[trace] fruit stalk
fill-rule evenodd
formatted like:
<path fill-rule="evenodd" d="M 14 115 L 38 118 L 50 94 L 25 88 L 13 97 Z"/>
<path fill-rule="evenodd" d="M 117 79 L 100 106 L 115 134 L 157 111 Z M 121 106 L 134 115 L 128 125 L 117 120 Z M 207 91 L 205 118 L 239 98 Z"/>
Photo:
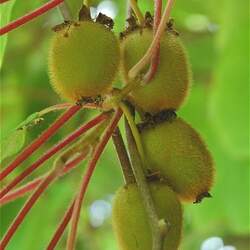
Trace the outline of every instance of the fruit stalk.
<path fill-rule="evenodd" d="M 40 117 L 48 113 L 61 110 L 68 108 L 69 108 L 73 105 L 70 103 L 64 103 L 60 104 L 57 104 L 44 109 L 39 112 L 39 117 Z M 87 104 L 83 104 L 80 106 L 84 109 L 93 109 L 102 108 L 98 106 L 95 104 L 89 103 Z"/>
<path fill-rule="evenodd" d="M 129 109 L 124 103 L 121 103 L 119 104 L 127 120 L 134 138 L 136 145 L 137 148 L 143 165 L 146 166 L 146 163 L 145 156 L 143 148 L 140 137 L 139 132 L 134 121 Z"/>
<path fill-rule="evenodd" d="M 64 1 L 65 0 L 52 0 L 37 9 L 19 18 L 12 22 L 11 22 L 2 28 L 0 30 L 0 35 L 3 35 L 20 26 L 25 24 L 26 23 L 43 14 L 52 9 Z"/>
<path fill-rule="evenodd" d="M 130 0 L 130 5 L 132 8 L 135 14 L 138 19 L 139 24 L 142 25 L 143 25 L 144 21 L 144 18 L 142 13 L 139 8 L 138 4 L 136 0 Z"/>
<path fill-rule="evenodd" d="M 162 36 L 164 33 L 166 25 L 169 19 L 174 0 L 168 0 L 165 10 L 158 28 L 153 40 L 149 48 L 145 54 L 137 64 L 131 69 L 130 68 L 129 75 L 128 73 L 129 78 L 134 79 L 138 74 L 150 61 L 152 57 L 152 56 L 155 52 Z"/>
<path fill-rule="evenodd" d="M 59 10 L 65 22 L 66 21 L 71 21 L 73 18 L 67 3 L 65 1 L 61 3 L 58 7 Z"/>
<path fill-rule="evenodd" d="M 166 224 L 162 225 L 162 221 L 159 221 L 157 213 L 155 207 L 147 182 L 146 178 L 143 171 L 143 167 L 133 135 L 130 127 L 127 120 L 125 125 L 126 129 L 126 133 L 128 142 L 129 152 L 132 164 L 132 167 L 137 184 L 142 197 L 143 203 L 147 214 L 149 219 L 149 223 L 152 231 L 152 235 L 153 243 L 152 250 L 161 250 L 162 248 L 164 236 L 163 231 L 165 231 L 164 228 L 166 228 Z"/>
<path fill-rule="evenodd" d="M 132 169 L 130 160 L 122 137 L 119 127 L 118 126 L 112 136 L 113 142 L 115 146 L 118 157 L 121 165 L 124 178 L 126 184 L 133 183 L 135 182 L 135 180 Z"/>
<path fill-rule="evenodd" d="M 157 70 L 159 64 L 160 54 L 160 43 L 159 41 L 156 49 L 152 56 L 150 68 L 146 75 L 145 74 L 144 79 L 145 83 L 148 83 L 154 76 Z M 156 34 L 156 33 L 161 20 L 161 14 L 162 4 L 162 0 L 155 0 L 154 3 L 155 1 L 154 22 L 154 27 L 153 25 L 154 35 Z"/>
<path fill-rule="evenodd" d="M 63 110 L 71 107 L 73 105 L 70 103 L 61 103 L 63 104 L 58 104 L 51 106 L 48 107 L 44 109 L 39 112 L 39 116 L 42 116 L 47 114 L 48 113 L 55 111 Z"/>
<path fill-rule="evenodd" d="M 58 111 L 64 109 L 69 108 L 73 105 L 71 103 L 67 103 L 67 102 L 65 103 L 57 104 L 44 109 L 39 112 L 39 116 L 42 116 L 46 114 L 54 111 Z M 95 105 L 97 104 L 92 103 L 89 103 L 85 104 L 81 104 L 81 107 L 84 109 L 95 109 L 100 108 L 102 107 Z"/>
<path fill-rule="evenodd" d="M 75 241 L 77 233 L 78 222 L 80 217 L 80 213 L 82 204 L 88 185 L 96 166 L 97 162 L 99 159 L 105 147 L 113 133 L 122 115 L 122 111 L 119 109 L 117 109 L 112 120 L 104 133 L 104 134 L 100 142 L 96 147 L 94 151 L 91 159 L 88 165 L 88 167 L 86 173 L 83 177 L 79 192 L 77 196 L 73 211 L 71 227 L 68 236 L 67 245 L 67 249 L 69 250 L 73 250 L 75 245 Z"/>
<path fill-rule="evenodd" d="M 99 124 L 108 118 L 108 114 L 101 114 L 89 122 L 85 124 L 79 128 L 67 137 L 50 149 L 40 158 L 29 167 L 26 169 L 11 182 L 3 189 L 0 192 L 0 199 L 6 195 L 9 191 L 19 183 L 26 177 L 39 167 L 39 166 L 50 158 L 60 150 L 62 149 L 70 143 L 86 132 L 90 129 L 98 124 Z"/>
<path fill-rule="evenodd" d="M 45 131 L 34 141 L 21 152 L 14 161 L 9 164 L 0 174 L 0 181 L 4 179 L 7 176 L 17 167 L 25 160 L 35 151 L 44 143 L 62 126 L 74 115 L 81 109 L 81 106 L 77 105 L 75 105 L 71 107 L 63 114 Z"/>

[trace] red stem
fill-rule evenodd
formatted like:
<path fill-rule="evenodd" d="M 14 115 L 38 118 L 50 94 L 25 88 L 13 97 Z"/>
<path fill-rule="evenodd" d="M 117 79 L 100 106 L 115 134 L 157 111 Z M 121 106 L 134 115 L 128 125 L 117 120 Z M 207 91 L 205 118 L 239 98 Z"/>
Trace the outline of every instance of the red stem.
<path fill-rule="evenodd" d="M 54 181 L 57 176 L 57 171 L 59 170 L 53 170 L 52 172 L 48 174 L 46 178 L 43 180 L 35 191 L 27 201 L 14 220 L 3 237 L 1 242 L 0 243 L 0 249 L 5 249 L 5 248 L 16 231 L 20 225 L 23 221 L 27 214 L 38 199 L 52 182 Z"/>
<path fill-rule="evenodd" d="M 67 245 L 67 249 L 69 250 L 73 250 L 74 248 L 77 231 L 78 222 L 79 220 L 81 207 L 85 193 L 89 183 L 91 177 L 95 169 L 97 163 L 105 147 L 113 133 L 122 115 L 122 110 L 118 109 L 115 114 L 112 120 L 106 130 L 100 142 L 97 146 L 89 163 L 87 168 L 86 173 L 83 177 L 83 178 L 79 193 L 77 196 L 76 201 L 73 212 L 72 219 L 71 229 L 70 230 Z"/>
<path fill-rule="evenodd" d="M 4 3 L 10 0 L 0 0 L 0 4 Z"/>
<path fill-rule="evenodd" d="M 20 26 L 43 14 L 50 10 L 58 5 L 64 1 L 62 0 L 52 0 L 37 9 L 19 18 L 12 22 L 11 22 L 2 28 L 0 30 L 0 35 L 3 35 Z"/>
<path fill-rule="evenodd" d="M 78 111 L 82 108 L 78 105 L 75 105 L 71 107 L 56 120 L 49 128 L 45 131 L 34 141 L 29 145 L 17 156 L 15 160 L 8 165 L 0 174 L 0 181 L 4 179 L 7 176 L 17 167 L 44 143 L 62 126 Z"/>
<path fill-rule="evenodd" d="M 54 250 L 57 244 L 61 238 L 72 216 L 74 206 L 75 202 L 75 200 L 74 200 L 64 215 L 62 220 L 56 230 L 56 231 L 53 236 L 47 248 L 47 250 Z"/>
<path fill-rule="evenodd" d="M 19 183 L 26 177 L 29 175 L 43 163 L 50 158 L 60 150 L 62 149 L 74 140 L 90 129 L 103 121 L 108 118 L 107 114 L 100 114 L 95 118 L 90 121 L 79 128 L 64 139 L 50 149 L 40 158 L 29 167 L 26 169 L 19 175 L 10 183 L 3 189 L 0 192 L 0 199 L 6 195 L 9 191 Z"/>
<path fill-rule="evenodd" d="M 27 193 L 31 191 L 37 187 L 42 181 L 44 178 L 44 176 L 37 178 L 34 180 L 24 185 L 19 188 L 18 188 L 12 192 L 10 192 L 1 199 L 0 200 L 0 205 L 3 205 L 12 201 L 18 198 L 20 198 L 24 196 Z"/>
<path fill-rule="evenodd" d="M 65 172 L 72 168 L 79 163 L 79 157 L 77 157 L 73 161 L 72 159 L 69 163 L 68 162 L 62 170 L 61 165 L 55 166 L 55 168 L 48 174 L 44 177 L 37 188 L 31 196 L 24 205 L 10 226 L 0 243 L 0 249 L 4 249 L 20 225 L 23 221 L 30 210 L 36 202 L 38 199 L 45 191 L 48 187 L 54 180 Z M 81 161 L 87 155 L 84 155 L 84 157 L 80 157 Z"/>
<path fill-rule="evenodd" d="M 151 65 L 149 70 L 145 76 L 145 82 L 147 83 L 151 80 L 152 80 L 154 76 L 157 71 L 158 66 L 160 61 L 160 41 L 155 52 L 152 57 L 151 61 Z M 154 21 L 154 25 L 153 30 L 154 28 L 154 34 L 156 34 L 157 30 L 161 20 L 162 1 L 163 0 L 155 0 L 155 4 Z"/>
<path fill-rule="evenodd" d="M 3 205 L 22 197 L 28 193 L 29 192 L 35 189 L 42 181 L 46 176 L 42 176 L 37 178 L 32 181 L 27 183 L 13 191 L 4 196 L 1 200 L 0 198 L 0 205 Z M 82 154 L 77 157 L 64 166 L 63 171 L 60 177 L 68 173 L 69 172 L 81 162 L 86 156 L 86 154 Z"/>

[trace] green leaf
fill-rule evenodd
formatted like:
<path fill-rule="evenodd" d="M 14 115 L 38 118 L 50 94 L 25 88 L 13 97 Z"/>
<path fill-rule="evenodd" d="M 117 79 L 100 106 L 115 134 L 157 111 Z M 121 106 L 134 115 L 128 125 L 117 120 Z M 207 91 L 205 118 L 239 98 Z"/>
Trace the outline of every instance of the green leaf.
<path fill-rule="evenodd" d="M 11 132 L 8 136 L 1 139 L 0 144 L 1 145 L 0 152 L 0 162 L 4 160 L 4 159 L 13 155 L 19 152 L 23 146 L 25 141 L 26 133 L 27 129 L 39 124 L 45 119 L 41 117 L 41 116 L 39 112 L 35 112 L 29 116 L 21 123 L 16 127 L 16 129 Z"/>
<path fill-rule="evenodd" d="M 18 130 L 28 128 L 34 126 L 38 124 L 44 120 L 41 116 L 40 118 L 40 113 L 38 112 L 36 112 L 32 114 L 25 119 L 22 123 L 18 125 L 16 129 Z"/>
<path fill-rule="evenodd" d="M 4 26 L 10 21 L 11 15 L 12 10 L 15 3 L 15 0 L 12 0 L 8 2 L 0 5 L 0 26 L 2 27 Z M 6 48 L 8 35 L 6 34 L 0 37 L 0 70 L 2 66 L 5 49 Z"/>
<path fill-rule="evenodd" d="M 223 10 L 223 18 L 220 27 L 220 31 L 218 43 L 219 51 L 219 59 L 215 74 L 215 81 L 212 89 L 210 102 L 211 114 L 211 119 L 217 133 L 220 138 L 222 144 L 229 154 L 233 155 L 238 158 L 245 159 L 248 157 L 249 151 L 248 130 L 249 132 L 249 101 L 249 35 L 249 30 L 248 9 L 242 2 L 236 12 L 235 7 L 235 3 L 232 1 L 228 1 Z M 247 6 L 247 1 L 245 1 Z"/>
<path fill-rule="evenodd" d="M 22 148 L 25 142 L 26 130 L 27 129 L 24 129 L 20 130 L 15 130 L 6 137 L 1 140 L 0 145 L 0 162 L 1 162 L 8 157 L 9 157 L 19 152 Z"/>

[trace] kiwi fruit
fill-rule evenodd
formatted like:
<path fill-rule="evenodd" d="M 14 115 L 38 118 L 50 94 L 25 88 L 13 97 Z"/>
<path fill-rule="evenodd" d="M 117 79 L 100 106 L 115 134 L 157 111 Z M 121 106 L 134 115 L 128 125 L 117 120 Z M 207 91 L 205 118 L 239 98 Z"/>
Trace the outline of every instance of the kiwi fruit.
<path fill-rule="evenodd" d="M 112 216 L 113 228 L 121 250 L 152 250 L 152 235 L 150 226 L 142 200 L 142 198 L 139 192 L 137 185 L 133 183 L 120 188 L 117 192 L 114 198 L 113 205 Z M 182 232 L 182 207 L 176 195 L 166 184 L 159 182 L 150 182 L 150 189 L 152 196 L 159 218 L 165 220 L 167 227 L 167 229 L 163 244 L 163 250 L 177 250 L 180 243 Z"/>
<path fill-rule="evenodd" d="M 150 82 L 140 85 L 131 92 L 128 99 L 140 110 L 151 113 L 156 113 L 166 109 L 176 110 L 182 105 L 188 92 L 190 84 L 190 73 L 191 71 L 185 50 L 179 37 L 173 31 L 166 31 L 161 40 L 160 47 L 160 62 L 153 78 Z M 121 43 L 121 74 L 126 84 L 132 81 L 128 77 L 129 70 L 142 58 L 152 42 L 153 36 L 152 28 L 147 27 L 142 29 L 136 29 L 123 37 Z M 144 74 L 148 71 L 150 64 L 144 68 L 141 73 Z"/>
<path fill-rule="evenodd" d="M 212 186 L 214 177 L 214 165 L 211 155 L 203 141 L 197 132 L 181 118 L 175 117 L 175 118 L 150 126 L 145 126 L 140 128 L 141 133 L 140 133 L 142 142 L 149 165 L 149 173 L 159 172 L 169 185 L 179 196 L 181 200 L 194 203 L 199 202 L 205 197 L 210 197 L 209 192 Z"/>
<path fill-rule="evenodd" d="M 52 40 L 49 53 L 49 73 L 52 85 L 57 93 L 63 98 L 70 100 L 74 102 L 86 97 L 94 97 L 106 94 L 111 90 L 113 81 L 114 80 L 119 69 L 120 55 L 120 51 L 119 42 L 112 31 L 109 28 L 102 24 L 89 20 L 87 21 L 81 21 L 73 24 L 65 25 L 65 27 L 56 32 Z"/>

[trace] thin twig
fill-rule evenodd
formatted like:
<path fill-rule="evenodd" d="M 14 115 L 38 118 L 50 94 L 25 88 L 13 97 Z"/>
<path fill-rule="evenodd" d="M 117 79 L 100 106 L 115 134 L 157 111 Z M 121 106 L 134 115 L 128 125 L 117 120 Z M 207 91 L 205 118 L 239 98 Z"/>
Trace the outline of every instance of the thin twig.
<path fill-rule="evenodd" d="M 62 2 L 61 4 L 59 4 L 58 8 L 65 22 L 66 21 L 71 21 L 72 19 L 72 15 L 70 11 L 69 7 L 66 1 Z"/>
<path fill-rule="evenodd" d="M 23 207 L 18 214 L 11 224 L 7 231 L 3 237 L 0 243 L 0 249 L 5 249 L 5 248 L 8 244 L 14 234 L 25 218 L 28 213 L 39 198 L 45 191 L 52 182 L 55 181 L 58 176 L 59 176 L 62 169 L 63 161 L 62 163 L 60 157 L 58 162 L 56 160 L 53 170 L 49 172 L 49 174 L 43 180 L 31 196 L 26 202 Z"/>
<path fill-rule="evenodd" d="M 51 112 L 63 110 L 71 107 L 73 105 L 70 103 L 64 103 L 60 104 L 57 104 L 46 108 L 40 111 L 39 110 L 39 115 L 42 116 Z"/>
<path fill-rule="evenodd" d="M 102 134 L 102 133 L 106 127 L 109 123 L 110 119 L 108 119 L 102 123 L 87 136 L 78 142 L 79 146 L 87 147 L 88 149 L 91 145 L 91 148 L 95 148 L 95 147 L 98 143 Z M 50 250 L 54 249 L 54 248 L 60 239 L 63 233 L 71 218 L 73 212 L 73 208 L 76 198 L 75 198 L 72 204 L 65 214 L 63 219 L 52 238 L 52 239 L 49 244 L 47 249 Z"/>
<path fill-rule="evenodd" d="M 137 147 L 131 130 L 127 120 L 126 121 L 126 131 L 128 142 L 129 151 L 132 164 L 132 166 L 137 185 L 140 192 L 145 209 L 149 219 L 149 223 L 151 228 L 152 234 L 152 250 L 160 250 L 162 249 L 163 241 L 162 232 L 159 224 L 159 220 L 154 204 L 151 194 L 150 190 L 147 183 L 146 178 L 143 171 L 143 167 Z"/>
<path fill-rule="evenodd" d="M 93 127 L 99 124 L 108 118 L 110 116 L 106 113 L 98 115 L 98 116 L 87 123 L 83 125 L 64 139 L 47 151 L 45 154 L 29 167 L 26 169 L 12 181 L 4 188 L 0 191 L 0 199 L 5 196 L 8 192 L 24 179 L 26 177 L 39 167 L 39 166 L 50 158 L 60 150 L 67 146 L 70 143 L 86 132 Z"/>
<path fill-rule="evenodd" d="M 45 131 L 35 140 L 20 153 L 13 162 L 10 163 L 0 174 L 0 181 L 4 179 L 7 176 L 17 167 L 25 160 L 35 151 L 53 135 L 54 135 L 57 130 L 62 126 L 74 115 L 81 109 L 81 106 L 77 105 L 75 105 L 71 107 L 56 120 L 49 128 Z"/>
<path fill-rule="evenodd" d="M 145 75 L 144 78 L 144 82 L 147 83 L 151 81 L 149 80 L 152 80 L 157 70 L 159 64 L 160 58 L 160 42 L 158 42 L 157 48 L 153 54 L 151 59 L 151 63 L 150 67 L 148 71 Z M 162 4 L 162 0 L 154 0 L 155 4 L 154 9 L 154 28 L 153 26 L 154 36 L 156 33 L 161 20 L 161 14 Z"/>
<path fill-rule="evenodd" d="M 121 134 L 119 127 L 118 126 L 112 136 L 113 142 L 115 146 L 118 157 L 121 165 L 124 178 L 126 184 L 133 183 L 135 182 L 135 180 L 132 169 L 130 160 Z"/>
<path fill-rule="evenodd" d="M 4 3 L 10 0 L 0 0 L 0 4 Z"/>
<path fill-rule="evenodd" d="M 75 202 L 75 198 L 67 210 L 62 219 L 62 220 L 56 230 L 56 231 L 53 236 L 47 248 L 45 249 L 50 250 L 54 250 L 57 244 L 61 238 L 68 224 L 69 223 L 72 216 L 74 206 Z"/>
<path fill-rule="evenodd" d="M 81 138 L 76 142 L 65 150 L 61 157 L 62 157 L 62 161 L 66 163 L 70 160 L 72 163 L 71 164 L 67 164 L 63 169 L 62 174 L 63 175 L 72 170 L 73 167 L 85 157 L 91 148 L 94 148 L 99 141 L 100 137 L 110 120 L 111 119 L 106 119 L 106 120 L 102 122 L 93 129 L 88 134 Z M 0 205 L 8 202 L 14 199 L 21 197 L 26 193 L 34 189 L 41 182 L 44 177 L 45 176 L 42 176 L 24 185 L 10 193 L 9 193 L 3 197 L 0 201 Z"/>
<path fill-rule="evenodd" d="M 81 208 L 84 197 L 85 194 L 90 180 L 95 169 L 97 162 L 99 159 L 104 149 L 116 127 L 122 115 L 122 110 L 118 109 L 106 130 L 100 142 L 97 146 L 89 163 L 86 172 L 86 174 L 84 174 L 83 178 L 79 192 L 77 196 L 76 202 L 74 207 L 72 219 L 71 226 L 68 236 L 67 247 L 68 250 L 74 250 L 76 236 L 77 234 L 78 220 L 79 222 Z"/>
<path fill-rule="evenodd" d="M 131 68 L 128 74 L 129 78 L 134 79 L 138 74 L 150 61 L 155 51 L 156 50 L 161 38 L 164 33 L 166 26 L 167 23 L 169 19 L 171 10 L 174 2 L 174 0 L 168 0 L 168 2 L 163 15 L 159 26 L 153 40 L 149 48 L 145 54 L 136 65 Z"/>
<path fill-rule="evenodd" d="M 12 22 L 11 22 L 2 28 L 0 30 L 0 35 L 3 35 L 30 21 L 39 16 L 47 12 L 55 7 L 64 1 L 65 0 L 52 0 L 37 9 L 19 18 Z"/>

